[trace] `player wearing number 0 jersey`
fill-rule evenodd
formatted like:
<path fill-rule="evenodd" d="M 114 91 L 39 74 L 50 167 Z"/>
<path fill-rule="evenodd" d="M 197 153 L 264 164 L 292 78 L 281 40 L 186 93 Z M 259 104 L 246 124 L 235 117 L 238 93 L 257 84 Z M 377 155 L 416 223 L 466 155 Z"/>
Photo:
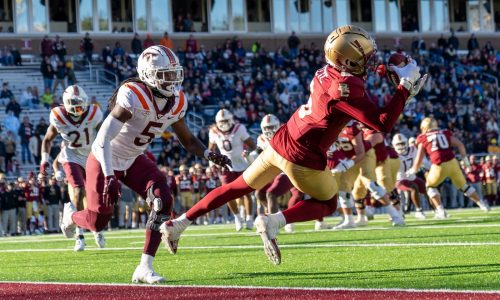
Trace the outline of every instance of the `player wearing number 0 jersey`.
<path fill-rule="evenodd" d="M 311 83 L 309 101 L 295 112 L 287 123 L 281 126 L 273 137 L 270 144 L 238 179 L 211 192 L 184 215 L 167 223 L 166 240 L 177 241 L 182 233 L 192 220 L 234 198 L 239 197 L 264 186 L 282 172 L 286 174 L 294 186 L 304 193 L 310 195 L 312 199 L 297 202 L 294 206 L 278 213 L 256 218 L 256 228 L 263 241 L 266 255 L 275 264 L 281 263 L 281 255 L 276 239 L 279 229 L 289 223 L 300 222 L 322 218 L 336 211 L 338 186 L 326 165 L 326 151 L 334 143 L 343 127 L 352 119 L 356 119 L 372 128 L 386 132 L 392 129 L 409 96 L 418 92 L 425 80 L 421 80 L 417 64 L 413 61 L 402 68 L 392 68 L 401 77 L 401 82 L 389 104 L 380 109 L 370 101 L 364 87 L 366 74 L 376 49 L 375 43 L 368 33 L 359 27 L 349 25 L 336 28 L 325 41 L 325 54 L 328 64 L 317 71 Z"/>
<path fill-rule="evenodd" d="M 157 283 L 166 280 L 154 271 L 152 262 L 161 240 L 160 225 L 170 218 L 173 200 L 165 176 L 154 163 L 143 152 L 153 140 L 161 136 L 170 125 L 182 145 L 190 152 L 224 166 L 231 163 L 226 157 L 209 152 L 197 138 L 190 132 L 184 119 L 187 108 L 187 100 L 180 89 L 183 79 L 183 68 L 174 52 L 163 46 L 152 46 L 143 51 L 138 60 L 137 70 L 139 77 L 127 80 L 113 93 L 109 103 L 110 113 L 103 123 L 92 146 L 92 151 L 87 161 L 86 172 L 87 209 L 76 212 L 71 205 L 65 205 L 61 228 L 65 234 L 71 233 L 75 225 L 96 231 L 102 230 L 112 217 L 115 205 L 120 196 L 120 181 L 146 200 L 151 209 L 147 223 L 145 243 L 141 260 L 132 277 L 133 282 Z"/>
<path fill-rule="evenodd" d="M 467 158 L 463 143 L 459 140 L 448 130 L 440 130 L 435 119 L 429 117 L 423 119 L 420 125 L 421 133 L 416 140 L 416 144 L 418 148 L 417 154 L 412 168 L 410 169 L 409 174 L 415 174 L 419 168 L 426 153 L 430 157 L 431 165 L 429 172 L 426 179 L 427 192 L 436 209 L 436 218 L 446 218 L 446 213 L 443 208 L 438 187 L 446 178 L 450 178 L 454 186 L 458 189 L 463 192 L 465 196 L 469 197 L 483 210 L 488 211 L 489 207 L 483 203 L 473 186 L 467 184 L 465 177 L 453 152 L 452 147 L 457 147 L 467 169 L 471 166 Z"/>
<path fill-rule="evenodd" d="M 244 125 L 235 123 L 232 113 L 226 109 L 222 109 L 217 112 L 215 119 L 216 123 L 209 131 L 209 149 L 214 151 L 218 149 L 220 153 L 230 158 L 233 166 L 228 170 L 223 170 L 220 174 L 220 180 L 223 185 L 228 184 L 238 178 L 248 166 L 245 157 L 249 151 L 253 151 L 256 147 L 255 143 L 248 133 Z M 239 206 L 236 200 L 243 198 L 246 216 L 245 223 L 247 229 L 253 229 L 253 214 L 252 201 L 249 195 L 245 195 L 242 197 L 237 197 L 227 204 L 234 216 L 236 231 L 243 230 L 243 221 L 240 216 L 239 211 Z M 248 150 L 244 150 L 246 145 Z"/>
<path fill-rule="evenodd" d="M 54 175 L 59 182 L 63 179 L 63 174 L 59 169 L 59 164 L 62 164 L 64 171 L 69 183 L 68 187 L 70 200 L 78 210 L 82 210 L 86 207 L 85 194 L 85 178 L 86 174 L 85 167 L 88 156 L 90 152 L 92 143 L 95 137 L 97 127 L 101 124 L 103 116 L 101 111 L 97 105 L 89 105 L 88 97 L 84 90 L 78 85 L 74 85 L 67 87 L 63 94 L 63 105 L 52 109 L 50 115 L 50 124 L 46 134 L 42 143 L 42 157 L 40 171 L 42 175 L 46 176 L 49 163 L 49 154 L 53 140 L 60 134 L 63 140 L 60 152 L 54 164 Z M 74 251 L 82 251 L 85 247 L 85 242 L 82 228 L 77 228 Z M 99 248 L 104 247 L 105 242 L 101 233 L 94 232 L 94 237 Z"/>

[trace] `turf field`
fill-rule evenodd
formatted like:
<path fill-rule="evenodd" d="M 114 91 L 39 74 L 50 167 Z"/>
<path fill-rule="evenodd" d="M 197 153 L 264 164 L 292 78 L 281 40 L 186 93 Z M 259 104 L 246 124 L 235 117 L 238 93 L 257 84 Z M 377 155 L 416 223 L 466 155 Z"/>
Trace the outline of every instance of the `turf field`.
<path fill-rule="evenodd" d="M 154 264 L 156 271 L 168 278 L 167 285 L 183 285 L 297 287 L 317 287 L 424 289 L 479 290 L 500 290 L 500 208 L 485 214 L 476 209 L 450 210 L 452 217 L 446 220 L 416 220 L 411 216 L 407 216 L 407 226 L 402 228 L 392 228 L 384 215 L 377 215 L 367 228 L 342 231 L 325 230 L 317 232 L 313 230 L 313 223 L 296 224 L 296 232 L 292 234 L 281 233 L 278 240 L 282 253 L 282 265 L 275 266 L 268 262 L 263 252 L 260 238 L 252 231 L 235 232 L 232 225 L 190 226 L 181 239 L 177 255 L 171 255 L 161 246 Z M 129 283 L 134 269 L 139 261 L 144 239 L 144 230 L 106 231 L 107 249 L 96 249 L 91 233 L 87 235 L 87 249 L 83 252 L 74 253 L 72 249 L 74 242 L 58 235 L 0 238 L 0 281 L 111 283 Z M 332 224 L 338 222 L 338 217 L 326 220 Z"/>

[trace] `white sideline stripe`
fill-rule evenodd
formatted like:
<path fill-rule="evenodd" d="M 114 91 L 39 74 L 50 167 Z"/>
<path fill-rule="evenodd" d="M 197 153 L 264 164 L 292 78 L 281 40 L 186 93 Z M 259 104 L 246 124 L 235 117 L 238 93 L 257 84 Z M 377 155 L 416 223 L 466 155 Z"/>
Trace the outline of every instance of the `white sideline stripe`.
<path fill-rule="evenodd" d="M 457 228 L 477 228 L 500 227 L 500 224 L 451 224 L 449 225 L 425 225 L 401 227 L 396 228 L 392 227 L 365 227 L 342 230 L 323 230 L 319 231 L 313 230 L 302 230 L 296 233 L 317 233 L 334 232 L 361 231 L 384 230 L 394 230 L 417 229 L 434 229 Z M 14 237 L 10 237 L 0 238 L 0 244 L 14 244 L 30 242 L 35 243 L 42 243 L 64 241 L 72 241 L 72 239 L 62 238 L 55 238 L 47 236 L 34 236 L 32 237 L 26 237 L 22 238 Z M 183 238 L 189 237 L 228 236 L 258 236 L 254 231 L 242 232 L 232 232 L 210 233 L 189 233 L 189 232 L 182 235 Z M 109 236 L 105 233 L 104 235 L 107 240 L 122 239 L 145 239 L 145 234 L 137 235 Z M 291 235 L 287 233 L 282 233 L 285 235 Z"/>
<path fill-rule="evenodd" d="M 50 285 L 70 285 L 93 286 L 106 286 L 149 287 L 162 289 L 179 288 L 203 288 L 226 289 L 247 289 L 270 290 L 288 290 L 311 291 L 354 291 L 393 292 L 416 293 L 462 293 L 485 294 L 499 294 L 500 290 L 462 290 L 440 289 L 412 289 L 390 288 L 362 288 L 340 287 L 327 288 L 317 287 L 282 287 L 260 286 L 229 286 L 207 285 L 161 285 L 139 284 L 111 283 L 79 283 L 73 282 L 69 283 L 65 282 L 47 282 L 25 281 L 0 281 L 0 283 L 13 284 L 27 284 Z"/>
<path fill-rule="evenodd" d="M 346 243 L 332 244 L 320 244 L 316 243 L 304 244 L 284 244 L 280 245 L 280 248 L 328 248 L 351 247 L 433 247 L 437 246 L 441 247 L 458 246 L 496 246 L 500 245 L 500 242 L 447 242 L 443 243 L 381 243 L 353 244 Z M 233 245 L 211 246 L 189 246 L 179 247 L 179 249 L 191 250 L 204 249 L 261 249 L 263 245 L 253 245 Z M 37 249 L 31 249 L 10 249 L 0 250 L 0 253 L 38 252 L 59 252 L 74 251 L 70 248 L 59 248 Z M 88 251 L 112 251 L 135 250 L 142 250 L 142 247 L 128 247 L 106 248 L 87 247 Z"/>

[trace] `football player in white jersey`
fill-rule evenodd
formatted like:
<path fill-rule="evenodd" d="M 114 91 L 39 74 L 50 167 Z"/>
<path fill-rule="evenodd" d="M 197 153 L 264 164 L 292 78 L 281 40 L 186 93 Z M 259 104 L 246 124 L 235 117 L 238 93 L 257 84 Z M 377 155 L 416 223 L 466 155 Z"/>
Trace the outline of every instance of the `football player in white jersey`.
<path fill-rule="evenodd" d="M 223 170 L 220 175 L 222 185 L 228 184 L 240 176 L 248 166 L 248 164 L 245 158 L 247 152 L 253 151 L 256 147 L 255 143 L 248 133 L 246 127 L 241 124 L 235 124 L 232 113 L 225 109 L 220 109 L 215 117 L 216 125 L 211 128 L 209 132 L 209 149 L 213 151 L 218 149 L 220 153 L 230 158 L 233 166 L 228 170 Z M 252 201 L 249 195 L 245 195 L 243 198 L 246 216 L 246 229 L 253 229 L 253 212 Z M 237 201 L 233 200 L 228 203 L 228 207 L 234 215 L 236 231 L 240 231 L 243 227 L 243 221 L 239 213 Z M 246 144 L 247 149 L 243 149 Z"/>
<path fill-rule="evenodd" d="M 407 137 L 405 135 L 397 133 L 392 140 L 392 144 L 399 156 L 400 162 L 400 168 L 397 174 L 397 179 L 396 186 L 401 191 L 409 192 L 410 198 L 416 209 L 415 216 L 418 219 L 425 219 L 426 217 L 422 209 L 420 199 L 420 194 L 426 194 L 425 182 L 414 174 L 407 172 L 412 168 L 417 154 L 417 150 L 415 146 L 409 146 Z"/>
<path fill-rule="evenodd" d="M 77 212 L 71 204 L 65 205 L 61 227 L 66 235 L 71 234 L 75 226 L 79 226 L 96 231 L 102 230 L 112 217 L 115 205 L 120 196 L 120 181 L 144 198 L 152 209 L 147 221 L 145 244 L 141 260 L 132 277 L 132 282 L 157 283 L 166 280 L 153 270 L 152 262 L 161 241 L 160 224 L 170 219 L 173 201 L 165 175 L 158 168 L 155 163 L 144 155 L 144 151 L 153 140 L 161 136 L 170 125 L 178 139 L 188 151 L 224 167 L 232 164 L 226 156 L 211 152 L 191 133 L 184 119 L 187 108 L 187 100 L 180 88 L 183 81 L 183 69 L 175 53 L 165 46 L 151 46 L 142 52 L 138 59 L 137 69 L 139 77 L 126 80 L 115 92 L 110 99 L 109 105 L 110 113 L 103 123 L 92 146 L 92 150 L 87 161 L 86 170 L 87 209 Z"/>
<path fill-rule="evenodd" d="M 82 210 L 86 207 L 85 194 L 85 167 L 88 156 L 98 128 L 102 121 L 103 115 L 100 109 L 97 105 L 90 105 L 86 92 L 79 85 L 74 85 L 67 87 L 63 94 L 63 106 L 54 107 L 50 114 L 50 124 L 42 143 L 40 173 L 46 177 L 49 166 L 49 155 L 53 141 L 59 133 L 63 140 L 62 148 L 55 162 L 56 167 L 54 174 L 57 180 L 63 179 L 63 172 L 59 170 L 59 164 L 62 164 L 64 171 L 68 180 L 68 187 L 70 199 L 73 204 L 78 210 Z M 83 229 L 77 227 L 74 251 L 82 251 L 85 247 L 85 242 L 83 233 Z M 105 242 L 102 233 L 93 231 L 96 243 L 99 248 L 104 248 Z"/>

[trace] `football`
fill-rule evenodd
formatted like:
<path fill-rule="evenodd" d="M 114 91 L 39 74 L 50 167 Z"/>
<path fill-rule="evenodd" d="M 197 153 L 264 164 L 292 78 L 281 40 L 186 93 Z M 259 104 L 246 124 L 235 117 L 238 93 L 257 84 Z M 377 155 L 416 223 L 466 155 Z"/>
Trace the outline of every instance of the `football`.
<path fill-rule="evenodd" d="M 396 52 L 390 56 L 388 63 L 388 66 L 386 72 L 388 78 L 391 83 L 396 86 L 399 85 L 400 80 L 398 75 L 393 71 L 390 68 L 391 65 L 398 67 L 404 67 L 408 62 L 408 58 L 406 55 L 399 53 Z"/>

